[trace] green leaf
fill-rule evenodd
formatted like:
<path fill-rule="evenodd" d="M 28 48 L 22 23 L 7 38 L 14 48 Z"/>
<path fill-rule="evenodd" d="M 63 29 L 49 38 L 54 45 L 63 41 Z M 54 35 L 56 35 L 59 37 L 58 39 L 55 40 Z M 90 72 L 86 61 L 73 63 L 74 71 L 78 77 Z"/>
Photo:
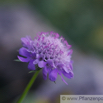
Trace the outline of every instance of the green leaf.
<path fill-rule="evenodd" d="M 29 71 L 29 73 L 32 73 L 40 70 L 42 68 L 38 68 L 35 70 Z"/>
<path fill-rule="evenodd" d="M 18 59 L 15 59 L 14 61 L 18 62 L 22 62 Z"/>
<path fill-rule="evenodd" d="M 34 71 L 29 71 L 29 73 L 32 73 L 36 71 Z"/>

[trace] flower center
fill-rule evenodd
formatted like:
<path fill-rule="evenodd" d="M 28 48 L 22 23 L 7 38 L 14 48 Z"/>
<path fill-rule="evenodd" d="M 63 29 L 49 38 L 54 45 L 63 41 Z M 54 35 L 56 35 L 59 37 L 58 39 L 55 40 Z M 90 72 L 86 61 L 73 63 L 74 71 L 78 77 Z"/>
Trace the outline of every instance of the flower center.
<path fill-rule="evenodd" d="M 41 57 L 40 56 L 39 61 L 42 61 L 44 59 Z"/>

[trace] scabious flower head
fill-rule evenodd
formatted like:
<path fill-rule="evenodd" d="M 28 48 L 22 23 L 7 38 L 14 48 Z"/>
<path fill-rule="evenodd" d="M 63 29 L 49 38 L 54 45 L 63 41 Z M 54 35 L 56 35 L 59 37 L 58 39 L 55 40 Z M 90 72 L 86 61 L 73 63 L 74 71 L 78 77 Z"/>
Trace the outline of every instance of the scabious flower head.
<path fill-rule="evenodd" d="M 71 58 L 72 50 L 70 49 L 71 45 L 68 44 L 66 40 L 62 37 L 60 37 L 58 33 L 50 32 L 42 32 L 36 36 L 33 41 L 30 37 L 21 38 L 22 43 L 23 47 L 19 50 L 19 54 L 22 56 L 18 56 L 18 59 L 23 62 L 28 62 L 28 69 L 31 70 L 36 70 L 36 66 L 37 66 L 42 69 L 43 77 L 46 81 L 48 75 L 50 80 L 52 81 L 56 81 L 56 80 L 58 73 L 61 77 L 63 82 L 65 82 L 67 84 L 63 78 L 62 74 L 63 75 L 69 79 L 73 77 L 73 75 L 72 68 L 73 70 Z"/>

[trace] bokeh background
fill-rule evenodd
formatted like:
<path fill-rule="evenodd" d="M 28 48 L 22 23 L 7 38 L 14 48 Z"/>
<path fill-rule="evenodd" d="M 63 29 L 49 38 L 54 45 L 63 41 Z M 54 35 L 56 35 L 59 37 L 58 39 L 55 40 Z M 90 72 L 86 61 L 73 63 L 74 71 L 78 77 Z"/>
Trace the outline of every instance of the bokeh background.
<path fill-rule="evenodd" d="M 74 78 L 70 79 L 65 78 L 69 85 L 64 84 L 59 75 L 57 79 L 56 84 L 48 80 L 43 80 L 41 72 L 37 79 L 32 87 L 23 103 L 59 103 L 60 95 L 67 94 L 86 94 L 86 95 L 90 94 L 94 95 L 103 94 L 103 0 L 0 0 L 0 103 L 16 103 L 16 102 L 20 96 L 33 74 L 32 73 L 28 73 L 29 71 L 26 63 L 15 62 L 14 60 L 17 59 L 18 51 L 21 46 L 20 38 L 29 35 L 34 38 L 37 33 L 40 32 L 54 31 L 65 37 L 72 46 L 73 51 L 72 59 L 74 62 L 73 66 Z"/>

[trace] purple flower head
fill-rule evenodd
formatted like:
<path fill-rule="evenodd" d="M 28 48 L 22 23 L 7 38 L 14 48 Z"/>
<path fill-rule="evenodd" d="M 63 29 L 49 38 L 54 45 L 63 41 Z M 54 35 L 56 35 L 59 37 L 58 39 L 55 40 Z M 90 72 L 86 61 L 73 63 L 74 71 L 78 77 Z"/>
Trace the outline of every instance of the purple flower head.
<path fill-rule="evenodd" d="M 18 56 L 18 59 L 23 62 L 27 62 L 29 63 L 28 66 L 29 70 L 36 70 L 36 65 L 40 68 L 42 69 L 43 77 L 46 81 L 48 75 L 50 80 L 52 81 L 56 81 L 56 80 L 58 73 L 61 77 L 62 81 L 66 83 L 67 84 L 63 78 L 63 75 L 69 79 L 73 77 L 73 73 L 72 71 L 73 67 L 72 66 L 71 55 L 73 51 L 70 49 L 71 45 L 69 45 L 67 41 L 62 37 L 61 36 L 60 38 L 58 33 L 50 32 L 42 32 L 33 39 L 35 40 L 33 40 L 29 37 L 21 38 L 21 39 L 23 46 L 19 51 L 19 54 L 22 56 Z"/>

